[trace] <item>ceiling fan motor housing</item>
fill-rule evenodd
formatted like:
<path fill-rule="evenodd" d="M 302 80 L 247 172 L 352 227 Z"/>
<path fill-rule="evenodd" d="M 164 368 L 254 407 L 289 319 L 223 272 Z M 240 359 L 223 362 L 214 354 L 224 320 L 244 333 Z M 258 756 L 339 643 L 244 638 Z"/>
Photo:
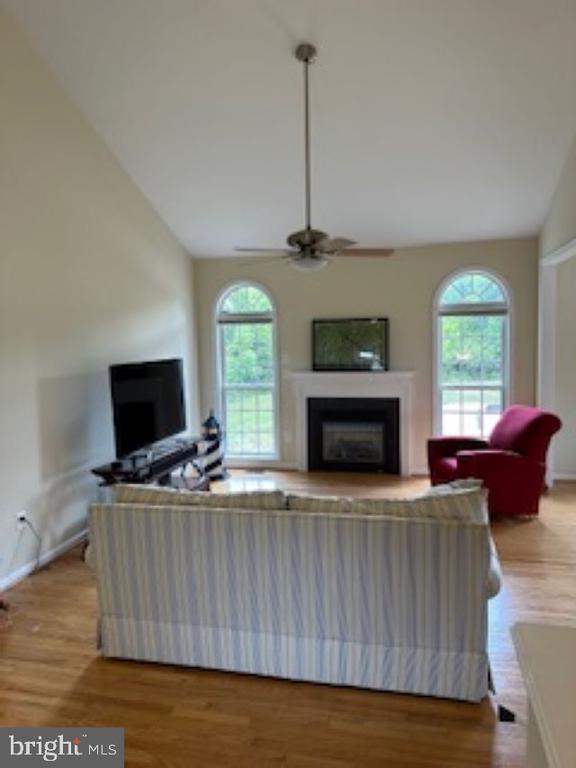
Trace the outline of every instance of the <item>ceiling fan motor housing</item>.
<path fill-rule="evenodd" d="M 310 63 L 314 61 L 317 54 L 317 50 L 315 46 L 311 44 L 307 43 L 299 44 L 295 50 L 295 55 L 298 60 L 303 62 Z"/>
<path fill-rule="evenodd" d="M 310 229 L 304 229 L 289 235 L 287 239 L 288 245 L 295 248 L 303 248 L 317 245 L 327 237 L 326 233 L 320 230 Z"/>

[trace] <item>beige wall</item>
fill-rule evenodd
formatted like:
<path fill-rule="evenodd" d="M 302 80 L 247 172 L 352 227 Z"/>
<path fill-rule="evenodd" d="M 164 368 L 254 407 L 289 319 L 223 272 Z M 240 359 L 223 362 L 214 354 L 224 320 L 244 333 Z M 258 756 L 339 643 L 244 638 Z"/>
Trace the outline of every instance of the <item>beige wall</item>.
<path fill-rule="evenodd" d="M 505 241 L 447 245 L 403 250 L 388 259 L 337 260 L 321 272 L 304 274 L 281 263 L 255 264 L 243 267 L 232 259 L 196 261 L 196 304 L 198 311 L 202 409 L 205 413 L 215 402 L 214 328 L 214 308 L 218 296 L 225 286 L 235 280 L 256 280 L 268 288 L 277 304 L 281 371 L 281 396 L 282 462 L 294 462 L 294 406 L 288 374 L 292 371 L 311 369 L 311 322 L 313 318 L 356 316 L 389 316 L 391 323 L 391 369 L 416 372 L 416 392 L 414 412 L 417 440 L 417 465 L 425 467 L 425 440 L 432 431 L 433 326 L 432 317 L 434 294 L 443 279 L 456 270 L 468 267 L 485 267 L 502 276 L 510 288 L 513 302 L 513 401 L 534 403 L 537 288 L 537 243 L 534 239 Z"/>
<path fill-rule="evenodd" d="M 192 267 L 189 259 L 55 82 L 29 51 L 17 28 L 0 11 L 0 487 L 0 583 L 36 556 L 35 541 L 29 532 L 15 533 L 15 514 L 26 509 L 42 537 L 44 553 L 84 528 L 88 500 L 97 492 L 88 468 L 113 456 L 107 373 L 109 363 L 169 355 L 185 357 L 190 372 L 193 327 L 190 285 Z M 195 382 L 188 381 L 195 428 Z"/>

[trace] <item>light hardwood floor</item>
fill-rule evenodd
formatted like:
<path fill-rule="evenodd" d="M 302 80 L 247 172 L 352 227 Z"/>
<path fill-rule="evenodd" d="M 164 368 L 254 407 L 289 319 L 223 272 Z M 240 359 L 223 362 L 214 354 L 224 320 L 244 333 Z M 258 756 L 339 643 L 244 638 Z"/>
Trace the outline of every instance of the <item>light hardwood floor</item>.
<path fill-rule="evenodd" d="M 496 723 L 493 704 L 488 700 L 478 705 L 237 675 L 100 658 L 95 647 L 96 594 L 93 577 L 76 549 L 15 587 L 7 596 L 12 607 L 0 635 L 0 726 L 123 726 L 126 730 L 127 766 L 188 768 L 283 766 L 290 768 L 400 767 L 447 768 L 502 766 L 517 768 L 524 765 L 526 700 L 508 631 L 517 619 L 576 624 L 576 485 L 558 484 L 544 500 L 539 520 L 495 523 L 492 527 L 503 564 L 504 590 L 491 604 L 490 652 L 500 701 L 518 713 L 518 724 Z M 236 472 L 225 488 L 279 487 L 290 490 L 372 496 L 413 495 L 427 486 L 426 480 L 403 481 L 375 476 Z"/>

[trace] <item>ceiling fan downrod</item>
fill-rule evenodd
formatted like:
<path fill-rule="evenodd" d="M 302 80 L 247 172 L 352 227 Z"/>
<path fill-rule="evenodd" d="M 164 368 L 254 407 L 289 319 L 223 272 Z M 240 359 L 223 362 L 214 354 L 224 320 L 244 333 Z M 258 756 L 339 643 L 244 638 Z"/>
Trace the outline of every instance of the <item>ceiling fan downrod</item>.
<path fill-rule="evenodd" d="M 307 43 L 303 43 L 298 45 L 295 51 L 295 57 L 304 64 L 304 132 L 305 142 L 304 141 L 305 152 L 305 228 L 308 233 L 311 229 L 311 160 L 310 137 L 310 104 L 309 81 L 309 65 L 314 62 L 317 54 L 317 49 L 311 44 Z"/>

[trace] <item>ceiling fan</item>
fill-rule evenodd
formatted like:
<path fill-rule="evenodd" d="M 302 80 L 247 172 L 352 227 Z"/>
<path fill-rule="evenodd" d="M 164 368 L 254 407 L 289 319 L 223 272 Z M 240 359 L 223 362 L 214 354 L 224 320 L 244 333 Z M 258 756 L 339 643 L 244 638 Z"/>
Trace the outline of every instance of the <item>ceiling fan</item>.
<path fill-rule="evenodd" d="M 306 271 L 313 271 L 323 268 L 329 261 L 331 257 L 340 256 L 368 256 L 383 257 L 390 256 L 394 251 L 388 248 L 352 248 L 356 241 L 343 237 L 331 237 L 323 231 L 311 227 L 311 168 L 310 123 L 309 66 L 315 59 L 318 50 L 311 44 L 302 42 L 295 50 L 295 58 L 304 64 L 304 111 L 305 135 L 304 139 L 305 161 L 305 228 L 287 236 L 288 249 L 240 247 L 235 248 L 235 251 L 247 253 L 281 253 L 280 257 L 296 268 Z"/>

